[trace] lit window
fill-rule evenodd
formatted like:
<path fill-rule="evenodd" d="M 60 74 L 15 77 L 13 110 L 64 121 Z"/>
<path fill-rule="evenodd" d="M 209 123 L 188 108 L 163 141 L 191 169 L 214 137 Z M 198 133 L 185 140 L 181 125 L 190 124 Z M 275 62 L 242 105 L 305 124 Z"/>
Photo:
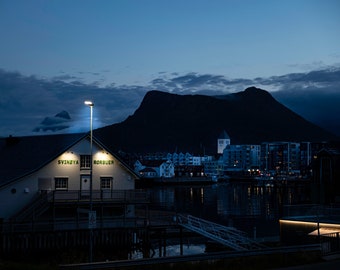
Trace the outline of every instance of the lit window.
<path fill-rule="evenodd" d="M 62 178 L 55 178 L 55 189 L 58 190 L 67 190 L 68 188 L 68 178 L 64 177 Z"/>
<path fill-rule="evenodd" d="M 101 182 L 101 189 L 111 189 L 112 183 L 112 177 L 102 177 L 100 178 Z"/>
<path fill-rule="evenodd" d="M 80 155 L 80 168 L 89 168 L 87 169 L 91 168 L 91 155 Z"/>

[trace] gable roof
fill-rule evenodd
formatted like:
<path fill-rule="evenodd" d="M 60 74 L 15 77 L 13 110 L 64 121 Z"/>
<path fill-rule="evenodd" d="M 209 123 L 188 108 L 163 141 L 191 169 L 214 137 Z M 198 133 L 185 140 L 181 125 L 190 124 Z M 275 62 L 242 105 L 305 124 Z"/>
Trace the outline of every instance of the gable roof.
<path fill-rule="evenodd" d="M 340 150 L 333 148 L 323 148 L 318 152 L 318 156 L 323 156 L 327 155 L 328 156 L 335 157 L 339 158 L 340 156 Z"/>
<path fill-rule="evenodd" d="M 138 174 L 125 162 L 117 155 L 114 153 L 103 144 L 100 140 L 93 136 L 93 141 L 99 146 L 106 150 L 116 159 L 132 174 L 137 178 L 140 178 Z"/>
<path fill-rule="evenodd" d="M 75 134 L 63 134 L 39 136 L 14 137 L 0 138 L 0 187 L 1 187 L 30 174 L 40 169 L 66 151 L 80 141 L 89 136 L 88 133 L 77 133 Z M 112 153 L 98 141 L 93 136 L 93 141 L 109 152 L 132 173 L 137 177 L 139 176 L 125 164 L 122 160 Z"/>
<path fill-rule="evenodd" d="M 218 138 L 219 139 L 230 139 L 229 135 L 228 134 L 224 129 L 223 131 Z"/>

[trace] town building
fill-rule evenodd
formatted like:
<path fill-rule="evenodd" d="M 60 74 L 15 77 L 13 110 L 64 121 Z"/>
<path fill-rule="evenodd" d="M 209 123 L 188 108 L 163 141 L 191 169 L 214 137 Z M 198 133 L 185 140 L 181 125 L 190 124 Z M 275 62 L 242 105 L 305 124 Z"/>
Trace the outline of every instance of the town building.
<path fill-rule="evenodd" d="M 312 143 L 310 142 L 300 142 L 300 174 L 305 177 L 311 177 L 312 173 L 312 166 L 311 168 L 313 157 L 313 152 Z"/>
<path fill-rule="evenodd" d="M 12 222 L 22 222 L 36 220 L 44 216 L 50 220 L 55 221 L 54 228 L 60 226 L 65 227 L 66 222 L 57 224 L 57 219 L 69 217 L 73 221 L 68 223 L 70 228 L 88 226 L 86 218 L 83 225 L 79 216 L 80 207 L 83 212 L 101 209 L 97 213 L 97 219 L 103 218 L 108 212 L 112 216 L 112 209 L 127 218 L 134 218 L 134 204 L 125 200 L 124 196 L 128 193 L 132 198 L 135 191 L 135 180 L 140 177 L 118 157 L 108 149 L 95 138 L 91 140 L 89 134 L 64 134 L 59 135 L 16 137 L 0 138 L 0 217 L 1 223 Z"/>
<path fill-rule="evenodd" d="M 263 171 L 268 174 L 279 176 L 300 175 L 300 166 L 301 162 L 300 147 L 300 143 L 292 142 L 263 142 L 261 145 L 261 167 Z"/>
<path fill-rule="evenodd" d="M 204 167 L 201 165 L 180 165 L 175 167 L 175 176 L 178 177 L 204 177 L 205 175 L 204 171 Z"/>
<path fill-rule="evenodd" d="M 260 164 L 260 160 L 261 146 L 259 145 L 228 145 L 223 151 L 223 158 L 222 156 L 224 170 L 225 172 L 232 171 L 247 171 L 253 169 L 259 169 Z"/>
<path fill-rule="evenodd" d="M 209 156 L 198 156 L 191 154 L 187 152 L 185 154 L 181 152 L 179 153 L 176 152 L 172 153 L 168 153 L 167 156 L 167 160 L 171 160 L 176 168 L 176 166 L 201 166 L 204 161 L 206 161 L 206 159 L 212 158 L 212 156 L 208 157 Z"/>
<path fill-rule="evenodd" d="M 206 175 L 213 178 L 213 180 L 217 180 L 223 176 L 224 175 L 224 171 L 223 162 L 222 163 L 220 159 L 211 159 L 207 160 L 203 163 L 205 176 Z"/>
<path fill-rule="evenodd" d="M 225 130 L 220 134 L 220 135 L 217 140 L 217 154 L 223 154 L 223 150 L 229 145 L 230 145 L 231 141 L 229 136 Z"/>
<path fill-rule="evenodd" d="M 174 167 L 173 163 L 169 160 L 137 160 L 134 165 L 135 171 L 142 178 L 171 178 L 175 176 Z"/>
<path fill-rule="evenodd" d="M 134 169 L 137 174 L 142 178 L 147 179 L 163 178 L 182 177 L 205 177 L 210 174 L 205 173 L 205 169 L 206 165 L 210 163 L 214 160 L 214 156 L 203 155 L 205 156 L 194 155 L 190 153 L 177 152 L 171 153 L 162 153 L 158 152 L 156 153 L 148 153 L 145 155 L 139 157 L 141 158 L 134 163 Z M 177 181 L 181 181 L 178 178 Z"/>

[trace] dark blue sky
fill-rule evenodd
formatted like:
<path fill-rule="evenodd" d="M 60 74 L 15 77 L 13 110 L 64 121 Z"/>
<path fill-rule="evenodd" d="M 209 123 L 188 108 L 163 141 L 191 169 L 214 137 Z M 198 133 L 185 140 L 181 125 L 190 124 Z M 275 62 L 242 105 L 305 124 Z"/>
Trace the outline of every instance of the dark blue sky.
<path fill-rule="evenodd" d="M 184 76 L 190 72 L 221 75 L 230 78 L 245 78 L 268 77 L 323 68 L 340 62 L 340 2 L 336 0 L 287 0 L 283 1 L 253 0 L 113 0 L 59 0 L 55 1 L 35 0 L 0 0 L 0 26 L 2 38 L 0 44 L 0 68 L 9 71 L 17 71 L 23 74 L 51 78 L 55 77 L 69 81 L 74 80 L 106 86 L 111 84 L 146 85 L 161 74 L 169 76 L 174 73 Z"/>
<path fill-rule="evenodd" d="M 63 132 L 83 131 L 88 129 L 89 110 L 83 104 L 84 99 L 92 99 L 95 103 L 95 128 L 122 121 L 137 108 L 146 92 L 155 89 L 181 94 L 201 93 L 210 95 L 231 93 L 244 90 L 247 86 L 255 86 L 269 91 L 280 101 L 306 118 L 333 130 L 339 130 L 339 111 L 340 25 L 340 0 L 289 0 L 285 1 L 219 0 L 100 0 L 60 0 L 56 1 L 34 0 L 0 0 L 0 32 L 2 36 L 0 44 L 0 122 L 0 136 L 29 134 L 43 123 L 71 126 Z M 72 120 L 66 121 L 53 116 L 64 110 L 70 114 Z"/>

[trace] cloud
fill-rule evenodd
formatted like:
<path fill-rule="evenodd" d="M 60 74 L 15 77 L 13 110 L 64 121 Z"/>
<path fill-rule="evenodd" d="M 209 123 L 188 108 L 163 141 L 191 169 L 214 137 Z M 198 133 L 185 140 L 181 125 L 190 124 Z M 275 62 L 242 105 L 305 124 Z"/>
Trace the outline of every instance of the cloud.
<path fill-rule="evenodd" d="M 190 93 L 204 93 L 209 94 L 208 90 L 209 91 L 213 92 L 222 93 L 226 93 L 244 90 L 247 86 L 253 85 L 253 80 L 243 79 L 235 79 L 231 80 L 221 75 L 205 74 L 191 73 L 180 75 L 177 73 L 171 73 L 169 77 L 164 73 L 162 73 L 162 76 L 155 79 L 151 81 L 152 88 L 156 88 L 160 90 L 177 93 L 183 93 L 181 94 Z"/>
<path fill-rule="evenodd" d="M 89 85 L 77 80 L 69 82 L 65 82 L 54 78 L 50 80 L 37 78 L 33 76 L 29 77 L 24 76 L 17 72 L 8 72 L 0 69 L 0 87 L 2 96 L 0 100 L 0 136 L 17 135 L 36 135 L 33 129 L 42 131 L 41 122 L 47 116 L 46 121 L 51 123 L 59 119 L 48 115 L 55 115 L 56 112 L 66 110 L 72 117 L 72 123 L 64 126 L 64 129 L 53 129 L 57 132 L 82 132 L 87 131 L 89 127 L 88 123 L 89 113 L 88 108 L 83 104 L 84 100 L 89 99 L 93 100 L 95 104 L 94 115 L 94 129 L 122 121 L 138 107 L 147 90 L 136 86 L 125 86 L 101 88 L 95 85 Z"/>
<path fill-rule="evenodd" d="M 292 110 L 301 115 L 308 120 L 336 134 L 340 135 L 340 83 L 340 69 L 330 69 L 326 70 L 313 71 L 305 74 L 292 74 L 284 76 L 281 80 L 281 86 L 279 91 L 271 93 L 273 96 L 283 104 Z"/>
<path fill-rule="evenodd" d="M 327 67 L 324 63 L 323 61 L 314 61 L 314 62 L 307 64 L 301 64 L 295 63 L 297 64 L 292 64 L 288 65 L 288 67 L 296 69 L 303 70 L 307 71 L 314 70 L 326 69 Z"/>
<path fill-rule="evenodd" d="M 71 124 L 71 118 L 67 111 L 63 111 L 59 113 L 52 117 L 47 117 L 42 121 L 40 125 L 33 129 L 34 132 L 47 131 L 51 131 L 53 132 L 63 130 L 69 128 Z"/>
<path fill-rule="evenodd" d="M 43 79 L 33 76 L 24 76 L 17 72 L 11 72 L 0 70 L 0 87 L 2 96 L 0 102 L 0 136 L 17 135 L 30 135 L 35 127 L 40 127 L 42 119 L 51 126 L 56 125 L 64 126 L 63 130 L 55 127 L 54 132 L 80 132 L 88 131 L 89 110 L 83 103 L 85 99 L 89 99 L 95 102 L 94 115 L 94 129 L 123 121 L 137 109 L 147 91 L 158 90 L 180 94 L 222 95 L 241 91 L 250 86 L 255 86 L 269 91 L 280 102 L 307 119 L 340 135 L 340 113 L 338 104 L 340 104 L 340 66 L 335 66 L 304 73 L 295 73 L 265 78 L 260 77 L 252 79 L 237 78 L 233 79 L 221 75 L 207 74 L 201 74 L 193 72 L 185 74 L 160 72 L 146 85 L 118 85 L 114 83 L 104 87 L 100 87 L 101 79 L 88 85 L 75 76 L 64 75 L 48 79 Z M 63 123 L 57 116 L 50 116 L 65 109 L 72 117 L 72 121 Z M 44 129 L 40 128 L 40 133 Z"/>
<path fill-rule="evenodd" d="M 81 78 L 74 76 L 68 75 L 64 74 L 66 75 L 61 75 L 53 77 L 52 80 L 59 81 L 68 81 L 73 80 L 71 81 L 76 80 L 81 80 Z"/>

